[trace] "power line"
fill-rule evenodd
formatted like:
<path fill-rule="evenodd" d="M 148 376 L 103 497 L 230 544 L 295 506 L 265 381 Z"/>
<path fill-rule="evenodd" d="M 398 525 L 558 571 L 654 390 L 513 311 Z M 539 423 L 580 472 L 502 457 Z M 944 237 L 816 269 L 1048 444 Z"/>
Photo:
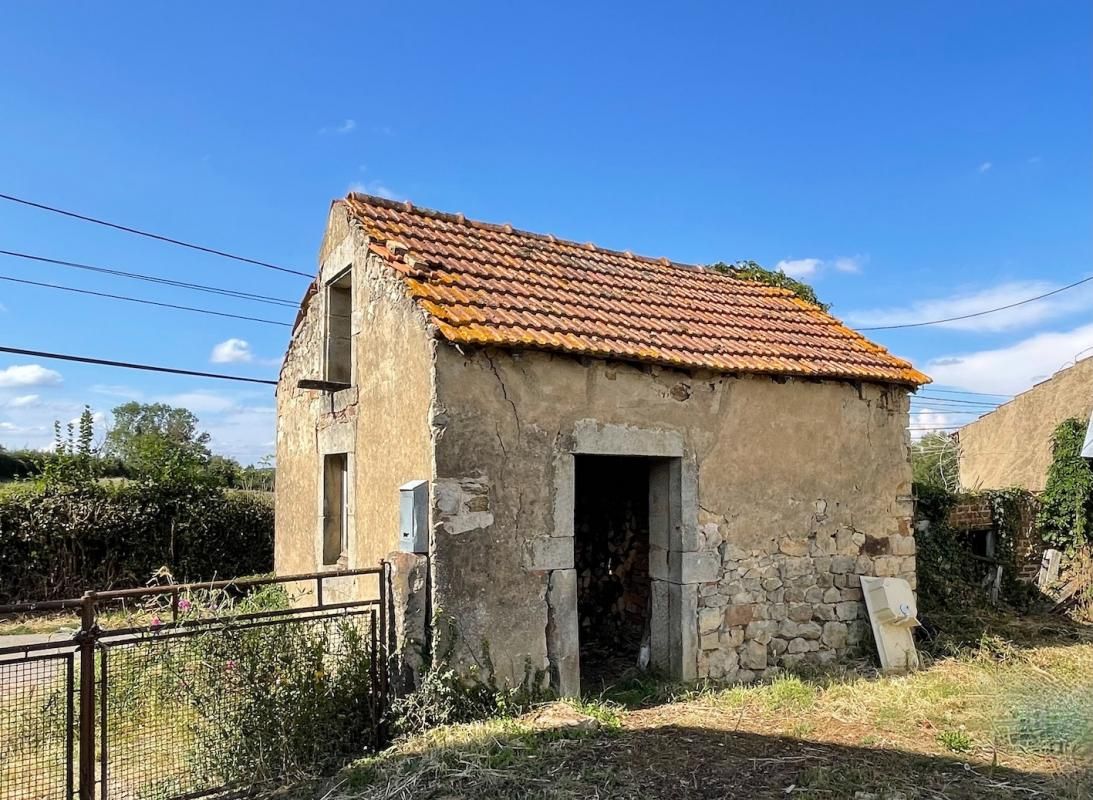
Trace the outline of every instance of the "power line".
<path fill-rule="evenodd" d="M 235 314 L 194 307 L 161 302 L 121 295 L 112 294 L 48 283 L 33 281 L 0 275 L 0 281 L 27 285 L 124 301 L 209 315 L 287 327 L 291 327 L 290 323 L 275 320 Z"/>
<path fill-rule="evenodd" d="M 947 404 L 967 406 L 984 407 L 993 409 L 998 407 L 1002 403 L 975 400 L 971 400 L 943 397 L 926 394 L 921 394 L 912 396 L 912 401 L 923 402 L 928 402 L 938 404 Z"/>
<path fill-rule="evenodd" d="M 218 373 L 212 373 L 128 362 L 103 359 L 42 351 L 0 346 L 0 352 L 50 359 L 155 372 L 261 384 L 277 386 L 277 381 Z"/>
<path fill-rule="evenodd" d="M 936 414 L 945 416 L 970 415 L 981 416 L 989 412 L 984 412 L 976 410 L 941 409 L 935 410 L 927 408 L 928 409 L 912 409 L 910 413 L 913 415 Z"/>
<path fill-rule="evenodd" d="M 960 396 L 965 395 L 1011 399 L 1015 396 L 1014 395 L 998 394 L 959 390 L 950 390 L 931 387 L 928 391 L 939 394 L 948 394 Z"/>
<path fill-rule="evenodd" d="M 286 299 L 181 281 L 138 273 L 50 258 L 0 248 L 0 254 L 27 260 L 138 280 L 225 296 L 289 307 L 295 307 L 299 304 Z"/>
<path fill-rule="evenodd" d="M 1093 280 L 1093 275 L 1052 291 L 1016 302 L 998 307 L 977 312 L 943 319 L 912 323 L 857 328 L 858 331 L 872 331 L 913 328 L 948 323 L 982 316 L 1000 311 L 1009 309 L 1047 298 L 1089 282 Z"/>
<path fill-rule="evenodd" d="M 129 233 L 253 265 L 312 279 L 312 274 L 200 245 L 116 223 L 35 202 L 7 194 L 0 193 L 0 198 L 12 202 Z"/>

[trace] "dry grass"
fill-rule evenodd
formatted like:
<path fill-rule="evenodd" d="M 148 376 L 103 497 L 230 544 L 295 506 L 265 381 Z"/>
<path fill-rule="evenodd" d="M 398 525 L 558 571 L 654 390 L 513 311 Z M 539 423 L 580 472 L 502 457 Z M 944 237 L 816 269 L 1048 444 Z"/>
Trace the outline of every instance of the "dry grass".
<path fill-rule="evenodd" d="M 864 667 L 839 674 L 782 677 L 767 686 L 679 688 L 637 684 L 614 694 L 614 700 L 582 706 L 603 721 L 597 731 L 539 730 L 520 718 L 444 727 L 402 742 L 384 754 L 358 763 L 323 793 L 333 800 L 376 800 L 476 798 L 848 798 L 1089 798 L 1093 793 L 1089 756 L 1093 747 L 1093 638 L 1073 629 L 1064 637 L 1029 647 L 987 636 L 978 647 L 938 660 L 914 675 L 882 678 Z"/>

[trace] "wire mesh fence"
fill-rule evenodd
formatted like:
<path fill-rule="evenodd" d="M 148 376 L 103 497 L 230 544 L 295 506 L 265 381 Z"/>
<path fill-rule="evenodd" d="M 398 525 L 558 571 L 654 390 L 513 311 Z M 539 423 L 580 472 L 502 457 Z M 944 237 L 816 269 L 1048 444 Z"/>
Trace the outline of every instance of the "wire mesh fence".
<path fill-rule="evenodd" d="M 66 800 L 73 792 L 74 680 L 73 653 L 37 654 L 29 652 L 0 655 L 0 796 L 6 800 Z"/>
<path fill-rule="evenodd" d="M 0 649 L 0 800 L 114 800 L 171 800 L 246 791 L 326 774 L 381 745 L 386 679 L 383 643 L 386 629 L 383 568 L 273 579 L 162 587 L 85 595 L 82 627 L 71 640 Z M 362 579 L 376 580 L 367 600 L 352 599 L 346 589 Z"/>

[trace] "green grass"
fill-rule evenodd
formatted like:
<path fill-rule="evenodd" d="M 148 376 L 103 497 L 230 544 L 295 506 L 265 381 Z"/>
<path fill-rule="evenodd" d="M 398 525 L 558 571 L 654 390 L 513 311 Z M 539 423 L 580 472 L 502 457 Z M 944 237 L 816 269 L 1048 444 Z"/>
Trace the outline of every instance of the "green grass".
<path fill-rule="evenodd" d="M 440 800 L 444 798 L 567 800 L 588 797 L 637 798 L 717 797 L 851 799 L 862 792 L 914 800 L 1048 797 L 1086 800 L 1093 793 L 1093 637 L 1077 632 L 1040 640 L 984 635 L 954 646 L 951 655 L 931 660 L 923 670 L 906 676 L 881 676 L 869 668 L 808 675 L 783 675 L 764 685 L 736 686 L 663 684 L 649 679 L 629 682 L 594 700 L 570 702 L 572 708 L 600 722 L 594 731 L 566 728 L 537 730 L 522 717 L 440 727 L 402 741 L 388 751 L 354 765 L 332 796 L 332 800 Z"/>
<path fill-rule="evenodd" d="M 966 753 L 973 749 L 973 740 L 965 731 L 959 730 L 945 730 L 938 733 L 937 738 L 938 743 L 946 749 L 955 753 Z"/>

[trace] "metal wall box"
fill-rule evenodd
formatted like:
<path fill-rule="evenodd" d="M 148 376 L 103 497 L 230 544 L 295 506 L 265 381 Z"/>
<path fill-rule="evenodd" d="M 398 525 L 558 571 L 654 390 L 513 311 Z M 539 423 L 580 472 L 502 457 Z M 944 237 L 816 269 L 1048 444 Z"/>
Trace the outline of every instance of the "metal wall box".
<path fill-rule="evenodd" d="M 401 552 L 418 553 L 423 554 L 428 552 L 429 540 L 429 532 L 428 528 L 429 512 L 428 482 L 424 480 L 417 480 L 406 483 L 399 488 L 400 498 L 400 525 L 399 548 Z"/>

